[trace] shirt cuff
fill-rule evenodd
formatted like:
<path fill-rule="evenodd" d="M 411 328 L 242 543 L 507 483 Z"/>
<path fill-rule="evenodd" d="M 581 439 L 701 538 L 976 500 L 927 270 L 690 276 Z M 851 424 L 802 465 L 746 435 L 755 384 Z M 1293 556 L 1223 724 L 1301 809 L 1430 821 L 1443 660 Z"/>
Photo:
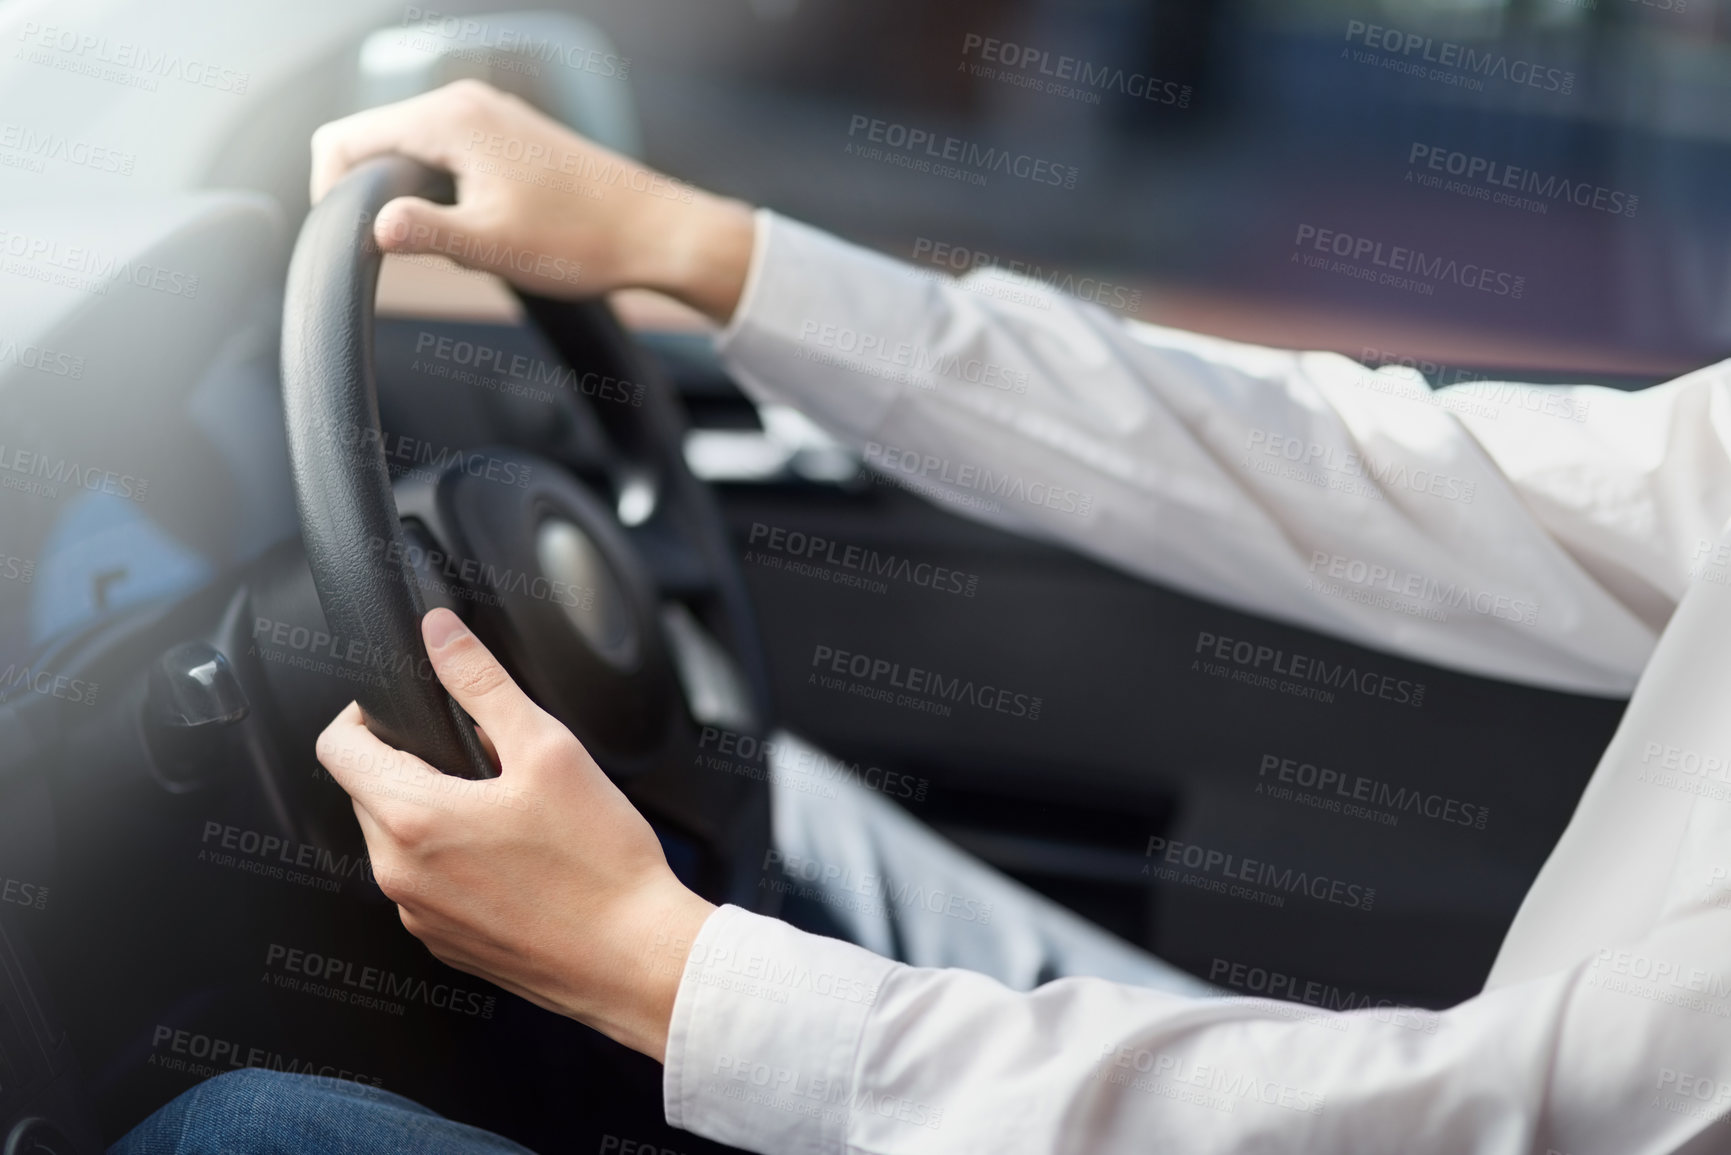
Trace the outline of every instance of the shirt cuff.
<path fill-rule="evenodd" d="M 753 257 L 739 304 L 727 327 L 716 337 L 715 348 L 742 389 L 757 403 L 792 405 L 845 439 L 869 439 L 896 400 L 911 387 L 930 388 L 918 370 L 919 357 L 948 313 L 941 300 L 949 278 L 916 268 L 765 209 L 757 209 Z"/>
<path fill-rule="evenodd" d="M 733 906 L 722 906 L 708 918 L 692 946 L 671 1018 L 664 1071 L 664 1103 L 668 1124 L 720 1142 L 769 1155 L 810 1155 L 844 1151 L 860 1041 L 885 980 L 901 966 L 845 942 L 810 934 Z"/>

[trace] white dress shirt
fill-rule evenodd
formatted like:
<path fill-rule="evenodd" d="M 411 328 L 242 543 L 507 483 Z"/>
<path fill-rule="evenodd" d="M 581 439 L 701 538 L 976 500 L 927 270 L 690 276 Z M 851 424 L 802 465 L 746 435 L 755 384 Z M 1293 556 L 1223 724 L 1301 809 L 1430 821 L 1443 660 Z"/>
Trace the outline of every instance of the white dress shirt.
<path fill-rule="evenodd" d="M 1485 993 L 1444 1013 L 1369 1010 L 1340 1014 L 1259 999 L 1192 999 L 1090 979 L 1065 979 L 1023 994 L 966 971 L 910 968 L 730 907 L 715 913 L 695 941 L 670 1030 L 664 1090 L 670 1123 L 751 1150 L 776 1153 L 1265 1152 L 1653 1154 L 1731 1148 L 1731 760 L 1731 686 L 1716 638 L 1731 638 L 1731 550 L 1720 539 L 1731 510 L 1731 400 L 1718 367 L 1634 394 L 1589 387 L 1554 390 L 1480 381 L 1435 393 L 1408 372 L 1372 372 L 1339 355 L 1262 349 L 1121 320 L 1031 283 L 988 271 L 952 283 L 763 212 L 743 303 L 718 344 L 738 382 L 758 400 L 794 406 L 864 455 L 885 478 L 967 515 L 1063 544 L 1137 575 L 1246 610 L 1461 671 L 1559 689 L 1620 696 L 1641 685 L 1572 822 L 1522 907 Z"/>

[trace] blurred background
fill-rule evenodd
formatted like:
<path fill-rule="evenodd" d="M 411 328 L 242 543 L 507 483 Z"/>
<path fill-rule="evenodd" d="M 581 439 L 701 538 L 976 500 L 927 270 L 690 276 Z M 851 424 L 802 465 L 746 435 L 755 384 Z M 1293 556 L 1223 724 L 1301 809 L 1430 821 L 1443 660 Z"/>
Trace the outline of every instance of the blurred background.
<path fill-rule="evenodd" d="M 903 258 L 928 257 L 940 242 L 1075 279 L 1089 274 L 1142 291 L 1140 315 L 1271 343 L 1391 352 L 1463 367 L 1529 370 L 1529 376 L 1658 379 L 1723 356 L 1731 336 L 1726 198 L 1731 85 L 1725 5 L 1717 0 L 1280 0 L 959 0 L 596 0 L 581 7 L 630 56 L 649 158 L 688 179 L 770 205 Z M 1520 300 L 1457 288 L 1425 297 L 1294 265 L 1296 230 L 1304 223 L 1496 267 L 1526 278 Z M 853 116 L 864 115 L 1074 166 L 1073 190 L 998 178 L 981 188 L 847 154 Z M 1473 193 L 1426 186 L 1408 173 L 1449 179 L 1450 153 L 1480 160 L 1526 204 L 1492 203 L 1487 180 Z M 1064 56 L 1110 79 L 1057 93 L 1025 86 Z M 1441 67 L 1456 80 L 1409 74 L 1386 65 L 1444 59 L 1451 44 L 1490 58 L 1481 69 Z M 1368 46 L 1360 24 L 1429 42 L 1407 54 Z M 1129 95 L 1139 75 L 1182 89 L 1184 105 Z M 984 38 L 1021 48 L 985 58 Z"/>

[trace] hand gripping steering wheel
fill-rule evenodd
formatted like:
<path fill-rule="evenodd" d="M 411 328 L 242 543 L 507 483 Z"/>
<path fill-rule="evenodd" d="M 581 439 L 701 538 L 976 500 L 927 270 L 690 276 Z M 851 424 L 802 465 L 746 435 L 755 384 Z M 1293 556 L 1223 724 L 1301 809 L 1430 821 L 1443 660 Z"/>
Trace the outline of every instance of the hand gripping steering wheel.
<path fill-rule="evenodd" d="M 714 496 L 689 473 L 681 451 L 683 420 L 677 398 L 605 306 L 520 295 L 531 319 L 570 367 L 596 369 L 642 385 L 639 404 L 589 404 L 606 445 L 605 472 L 653 493 L 653 511 L 626 530 L 609 504 L 559 463 L 506 447 L 485 451 L 535 477 L 533 486 L 502 486 L 450 467 L 418 501 L 405 534 L 403 486 L 394 488 L 382 441 L 373 359 L 373 300 L 382 259 L 371 230 L 381 207 L 406 194 L 448 204 L 455 198 L 451 177 L 406 158 L 388 155 L 359 164 L 313 209 L 301 229 L 287 277 L 281 363 L 293 485 L 308 562 L 330 634 L 364 653 L 377 676 L 359 684 L 356 695 L 372 733 L 447 773 L 480 779 L 494 774 L 469 718 L 430 674 L 418 624 L 428 604 L 411 562 L 419 541 L 472 562 L 476 599 L 460 604 L 471 625 L 540 704 L 571 727 L 614 777 L 648 770 L 679 750 L 688 768 L 697 725 L 687 662 L 668 639 L 667 612 L 677 605 L 685 623 L 700 622 L 710 665 L 720 653 L 742 689 L 734 723 L 750 729 L 767 716 L 767 676 L 749 604 Z M 582 591 L 582 599 L 545 597 L 547 587 Z"/>

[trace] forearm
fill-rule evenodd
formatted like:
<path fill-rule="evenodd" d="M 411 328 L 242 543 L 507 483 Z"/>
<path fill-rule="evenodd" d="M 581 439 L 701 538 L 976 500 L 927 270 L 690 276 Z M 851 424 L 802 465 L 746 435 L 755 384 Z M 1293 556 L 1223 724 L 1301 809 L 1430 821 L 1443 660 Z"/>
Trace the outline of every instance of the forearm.
<path fill-rule="evenodd" d="M 699 192 L 688 202 L 672 200 L 649 205 L 627 246 L 625 284 L 664 293 L 699 311 L 721 326 L 728 324 L 738 307 L 751 262 L 755 229 L 753 211 L 741 202 Z"/>
<path fill-rule="evenodd" d="M 313 136 L 309 195 L 315 203 L 358 161 L 384 153 L 403 153 L 455 175 L 457 204 L 443 207 L 415 198 L 399 198 L 383 207 L 373 225 L 377 241 L 386 252 L 448 254 L 536 293 L 558 296 L 594 296 L 633 286 L 667 293 L 725 325 L 738 302 L 752 252 L 752 216 L 747 206 L 685 185 L 582 137 L 518 99 L 473 81 L 460 81 L 410 100 L 367 110 L 321 127 Z M 562 171 L 580 174 L 559 182 L 544 182 L 527 157 L 558 157 Z M 530 262 L 509 259 L 511 253 L 534 255 Z"/>
<path fill-rule="evenodd" d="M 671 878 L 619 903 L 618 917 L 596 925 L 619 928 L 607 932 L 613 940 L 603 945 L 614 956 L 611 965 L 599 968 L 588 966 L 574 976 L 570 1004 L 557 1008 L 619 1042 L 662 1063 L 666 1058 L 669 1026 L 691 947 L 716 907 Z"/>

